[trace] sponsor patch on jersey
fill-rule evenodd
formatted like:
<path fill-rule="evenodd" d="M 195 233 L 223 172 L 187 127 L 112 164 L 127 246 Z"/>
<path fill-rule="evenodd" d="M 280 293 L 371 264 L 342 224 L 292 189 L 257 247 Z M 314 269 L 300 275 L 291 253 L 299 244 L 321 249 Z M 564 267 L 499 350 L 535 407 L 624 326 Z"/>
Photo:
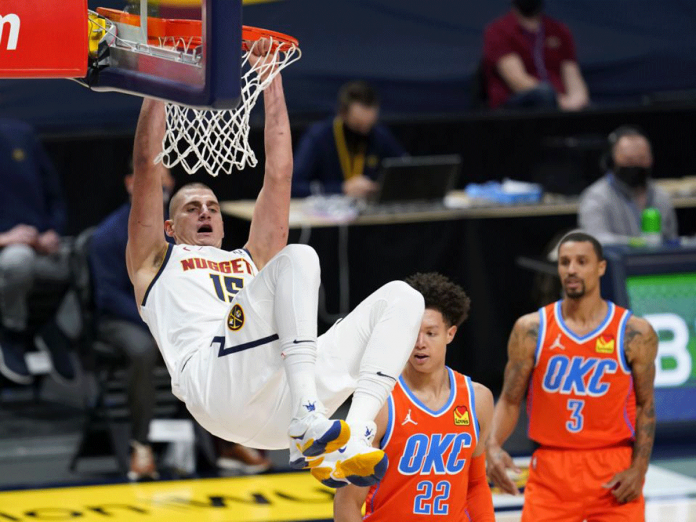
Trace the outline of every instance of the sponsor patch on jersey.
<path fill-rule="evenodd" d="M 456 406 L 454 410 L 454 424 L 458 426 L 466 426 L 470 425 L 470 418 L 468 408 L 465 406 Z"/>
<path fill-rule="evenodd" d="M 610 335 L 602 335 L 597 338 L 596 345 L 596 352 L 599 353 L 610 354 L 614 352 L 615 348 L 615 341 L 614 336 Z"/>
<path fill-rule="evenodd" d="M 245 319 L 244 313 L 242 308 L 239 304 L 235 304 L 232 308 L 229 314 L 227 324 L 229 329 L 233 331 L 238 331 L 243 327 Z"/>

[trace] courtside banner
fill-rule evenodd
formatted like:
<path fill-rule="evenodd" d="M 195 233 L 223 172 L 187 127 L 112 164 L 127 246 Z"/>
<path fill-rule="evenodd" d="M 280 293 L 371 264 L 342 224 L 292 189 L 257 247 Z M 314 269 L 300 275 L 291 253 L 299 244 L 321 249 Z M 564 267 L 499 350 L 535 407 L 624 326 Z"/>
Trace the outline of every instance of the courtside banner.
<path fill-rule="evenodd" d="M 0 5 L 0 78 L 71 78 L 84 77 L 87 71 L 88 51 L 88 21 L 87 0 L 1 0 Z"/>

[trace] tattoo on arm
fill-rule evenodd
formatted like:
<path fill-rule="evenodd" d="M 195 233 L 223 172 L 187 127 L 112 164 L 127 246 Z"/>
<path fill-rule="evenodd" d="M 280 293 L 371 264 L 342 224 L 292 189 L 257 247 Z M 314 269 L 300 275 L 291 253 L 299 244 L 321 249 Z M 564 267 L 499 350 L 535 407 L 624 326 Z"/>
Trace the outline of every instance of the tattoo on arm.
<path fill-rule="evenodd" d="M 638 408 L 638 412 L 635 439 L 633 451 L 633 462 L 641 461 L 647 466 L 651 456 L 654 440 L 656 423 L 654 401 L 649 404 Z"/>
<path fill-rule="evenodd" d="M 627 358 L 631 367 L 636 397 L 637 408 L 635 438 L 633 453 L 633 463 L 647 469 L 654 442 L 656 418 L 654 398 L 655 358 L 657 351 L 658 339 L 653 329 L 649 325 L 642 330 L 627 324 L 625 349 Z"/>
<path fill-rule="evenodd" d="M 505 369 L 504 383 L 502 394 L 509 402 L 520 403 L 523 399 L 534 363 L 533 354 L 535 350 L 538 338 L 539 322 L 532 321 L 525 324 L 516 325 L 511 334 L 508 346 L 508 362 Z"/>
<path fill-rule="evenodd" d="M 637 329 L 632 326 L 629 323 L 626 327 L 626 330 L 624 338 L 624 351 L 626 358 L 626 360 L 630 362 L 632 353 L 633 343 L 634 339 L 641 334 Z"/>
<path fill-rule="evenodd" d="M 532 323 L 528 328 L 526 332 L 526 338 L 536 346 L 538 341 L 539 329 L 539 323 Z"/>

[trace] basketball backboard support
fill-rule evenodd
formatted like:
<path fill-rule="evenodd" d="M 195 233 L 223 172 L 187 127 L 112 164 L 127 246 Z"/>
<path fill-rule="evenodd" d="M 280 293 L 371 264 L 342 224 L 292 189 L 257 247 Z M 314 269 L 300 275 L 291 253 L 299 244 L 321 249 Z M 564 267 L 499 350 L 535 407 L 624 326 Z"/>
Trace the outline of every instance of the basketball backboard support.
<path fill-rule="evenodd" d="M 109 9 L 97 9 L 98 13 L 113 22 L 116 28 L 116 41 L 108 47 L 108 67 L 94 67 L 85 82 L 95 91 L 114 91 L 153 97 L 192 107 L 223 109 L 232 109 L 238 105 L 241 91 L 242 15 L 241 0 L 123 0 L 123 12 Z M 187 32 L 193 26 L 199 28 L 200 39 L 186 40 Z M 173 16 L 182 16 L 195 21 L 181 23 Z M 168 32 L 164 35 L 160 32 L 163 20 Z M 143 35 L 146 18 L 149 39 Z M 184 31 L 184 38 L 178 39 L 180 29 Z M 180 45 L 172 50 L 171 42 Z"/>

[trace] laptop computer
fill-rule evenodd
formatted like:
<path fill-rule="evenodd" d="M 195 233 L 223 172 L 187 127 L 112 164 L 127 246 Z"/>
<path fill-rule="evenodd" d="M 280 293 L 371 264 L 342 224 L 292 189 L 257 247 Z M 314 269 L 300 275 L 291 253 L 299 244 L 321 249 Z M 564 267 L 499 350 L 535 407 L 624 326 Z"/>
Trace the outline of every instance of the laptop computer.
<path fill-rule="evenodd" d="M 446 194 L 454 188 L 459 174 L 461 159 L 460 155 L 438 155 L 430 156 L 385 158 L 382 162 L 377 181 L 379 187 L 377 191 L 368 203 L 368 211 L 377 211 L 394 207 L 443 207 Z"/>

